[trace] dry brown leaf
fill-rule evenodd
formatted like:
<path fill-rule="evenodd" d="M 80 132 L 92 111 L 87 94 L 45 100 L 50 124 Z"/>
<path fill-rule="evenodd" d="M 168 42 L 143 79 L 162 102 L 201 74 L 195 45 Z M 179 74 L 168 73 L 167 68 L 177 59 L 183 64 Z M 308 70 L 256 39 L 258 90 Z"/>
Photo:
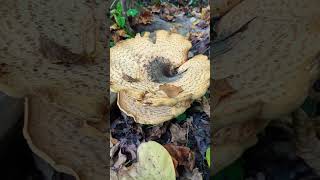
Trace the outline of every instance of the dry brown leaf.
<path fill-rule="evenodd" d="M 142 12 L 139 17 L 138 22 L 138 23 L 146 25 L 147 24 L 151 24 L 151 23 L 153 19 L 153 15 L 150 11 L 146 10 Z"/>
<path fill-rule="evenodd" d="M 186 171 L 183 175 L 182 179 L 187 180 L 203 180 L 203 177 L 201 173 L 198 168 L 194 168 L 192 172 L 188 172 Z"/>
<path fill-rule="evenodd" d="M 183 91 L 184 90 L 180 87 L 168 84 L 163 84 L 165 85 L 160 85 L 159 88 L 159 90 L 161 90 L 165 92 L 168 97 L 172 98 L 176 97 L 179 93 Z"/>
<path fill-rule="evenodd" d="M 173 143 L 177 143 L 177 142 L 182 144 L 186 143 L 186 140 L 187 128 L 183 128 L 176 124 L 172 124 L 170 127 L 171 137 L 172 135 L 171 142 Z"/>
<path fill-rule="evenodd" d="M 116 43 L 121 40 L 120 36 L 118 34 L 114 33 L 112 35 L 112 40 Z"/>
<path fill-rule="evenodd" d="M 207 8 L 202 8 L 201 13 L 201 19 L 206 21 L 210 21 L 210 6 L 205 7 Z"/>
<path fill-rule="evenodd" d="M 114 163 L 113 167 L 116 169 L 120 169 L 126 161 L 127 159 L 126 155 L 122 153 L 121 154 L 121 149 L 118 154 L 118 158 L 116 162 Z"/>
<path fill-rule="evenodd" d="M 110 142 L 114 145 L 118 143 L 119 141 L 116 139 L 112 137 L 110 137 Z"/>
<path fill-rule="evenodd" d="M 155 6 L 151 6 L 151 12 L 154 13 L 160 13 L 161 9 L 161 6 L 159 5 L 153 5 Z"/>
<path fill-rule="evenodd" d="M 171 156 L 173 160 L 174 159 L 178 162 L 178 166 L 180 165 L 185 167 L 187 169 L 191 171 L 194 169 L 195 163 L 195 159 L 194 154 L 190 149 L 190 148 L 183 146 L 177 146 L 173 144 L 166 144 L 164 146 Z"/>
<path fill-rule="evenodd" d="M 167 14 L 165 14 L 161 17 L 168 21 L 172 21 L 174 18 L 174 16 Z"/>
<path fill-rule="evenodd" d="M 121 28 L 115 23 L 111 26 L 110 27 L 110 31 L 117 30 Z"/>
<path fill-rule="evenodd" d="M 117 30 L 116 33 L 119 35 L 117 36 L 123 37 L 127 37 L 127 32 L 123 29 L 119 29 L 121 30 Z"/>

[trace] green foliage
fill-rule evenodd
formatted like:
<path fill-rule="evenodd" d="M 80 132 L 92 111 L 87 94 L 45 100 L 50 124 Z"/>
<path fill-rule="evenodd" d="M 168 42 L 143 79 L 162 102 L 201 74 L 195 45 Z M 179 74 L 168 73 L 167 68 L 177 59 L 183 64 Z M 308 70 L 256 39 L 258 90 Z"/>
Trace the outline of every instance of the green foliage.
<path fill-rule="evenodd" d="M 211 164 L 211 152 L 210 148 L 211 147 L 207 148 L 206 153 L 206 158 L 209 168 Z"/>
<path fill-rule="evenodd" d="M 127 16 L 128 16 L 131 17 L 129 16 L 133 17 L 137 16 L 139 13 L 137 9 L 129 9 L 127 12 Z"/>
<path fill-rule="evenodd" d="M 116 9 L 117 13 L 121 15 L 123 11 L 123 8 L 121 2 L 119 1 L 116 6 Z"/>
<path fill-rule="evenodd" d="M 126 17 L 124 16 L 132 17 L 136 17 L 139 13 L 139 12 L 136 8 L 132 8 L 124 12 L 124 8 L 121 3 L 122 2 L 118 1 L 115 7 L 115 8 L 110 11 L 111 15 L 111 18 L 113 18 L 115 22 L 120 28 L 125 30 L 126 31 L 128 36 L 127 38 L 132 38 L 133 36 L 132 32 L 130 32 L 128 27 L 126 27 L 127 22 L 126 21 Z"/>
<path fill-rule="evenodd" d="M 116 22 L 120 28 L 124 28 L 125 26 L 125 17 L 121 16 L 116 16 L 114 17 Z"/>
<path fill-rule="evenodd" d="M 126 19 L 125 18 L 122 14 L 123 12 L 123 8 L 121 2 L 118 2 L 116 6 L 116 8 L 111 10 L 111 14 L 117 24 L 120 28 L 124 28 L 126 23 Z"/>

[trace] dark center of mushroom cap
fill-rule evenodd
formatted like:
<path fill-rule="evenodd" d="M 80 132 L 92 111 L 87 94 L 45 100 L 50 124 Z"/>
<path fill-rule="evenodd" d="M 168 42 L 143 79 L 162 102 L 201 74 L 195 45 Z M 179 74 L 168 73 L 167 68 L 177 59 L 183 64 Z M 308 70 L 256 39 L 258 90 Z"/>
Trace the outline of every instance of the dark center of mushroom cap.
<path fill-rule="evenodd" d="M 176 76 L 177 74 L 176 67 L 173 66 L 169 59 L 162 57 L 157 57 L 152 57 L 152 59 L 149 64 L 146 64 L 145 66 L 147 71 L 148 77 L 149 77 L 151 81 L 159 83 L 165 82 L 169 82 L 174 80 L 178 77 Z"/>

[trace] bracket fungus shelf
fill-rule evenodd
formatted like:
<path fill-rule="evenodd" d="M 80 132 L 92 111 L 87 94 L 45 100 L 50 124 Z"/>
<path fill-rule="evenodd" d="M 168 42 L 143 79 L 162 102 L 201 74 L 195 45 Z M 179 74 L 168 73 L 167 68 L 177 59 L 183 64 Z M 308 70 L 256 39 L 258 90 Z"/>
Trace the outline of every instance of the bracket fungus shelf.
<path fill-rule="evenodd" d="M 207 56 L 199 54 L 188 60 L 188 52 L 192 45 L 184 36 L 162 30 L 158 30 L 153 37 L 148 31 L 142 36 L 138 33 L 135 38 L 126 40 L 118 43 L 110 49 L 110 71 L 111 91 L 118 93 L 117 103 L 120 109 L 128 115 L 133 117 L 136 122 L 143 124 L 158 124 L 176 117 L 189 108 L 192 102 L 205 94 L 210 84 L 210 62 Z"/>

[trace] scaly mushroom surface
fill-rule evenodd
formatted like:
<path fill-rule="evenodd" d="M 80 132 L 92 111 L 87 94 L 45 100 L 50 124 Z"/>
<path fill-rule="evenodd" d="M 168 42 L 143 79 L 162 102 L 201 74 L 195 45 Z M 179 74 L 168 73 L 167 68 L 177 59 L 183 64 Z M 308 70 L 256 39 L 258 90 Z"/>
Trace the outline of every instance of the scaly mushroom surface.
<path fill-rule="evenodd" d="M 105 134 L 105 124 L 104 113 L 107 103 L 106 97 L 108 91 L 106 87 L 107 78 L 106 47 L 106 18 L 105 11 L 108 3 L 104 0 L 90 1 L 78 1 L 50 0 L 46 1 L 2 0 L 0 8 L 0 91 L 12 96 L 27 97 L 28 101 L 26 105 L 24 135 L 33 152 L 42 158 L 57 170 L 73 175 L 78 179 L 85 180 L 93 179 L 98 180 L 105 180 L 108 170 L 106 150 L 108 143 L 108 138 Z"/>
<path fill-rule="evenodd" d="M 155 31 L 154 41 L 150 36 L 150 33 L 146 33 L 142 36 L 138 33 L 135 38 L 126 40 L 119 43 L 110 49 L 110 71 L 111 91 L 118 92 L 118 107 L 127 114 L 133 117 L 138 123 L 149 124 L 157 124 L 171 119 L 182 113 L 189 107 L 193 100 L 197 99 L 204 95 L 209 86 L 210 80 L 210 63 L 207 57 L 203 55 L 198 55 L 187 61 L 188 52 L 191 47 L 191 43 L 184 37 L 178 34 L 168 32 L 163 30 Z"/>
<path fill-rule="evenodd" d="M 212 110 L 213 120 L 215 125 L 214 138 L 219 133 L 220 138 L 226 138 L 231 133 L 227 129 L 236 125 L 241 132 L 236 143 L 228 140 L 221 144 L 214 145 L 213 149 L 231 149 L 222 151 L 224 159 L 214 156 L 218 162 L 214 168 L 219 170 L 226 166 L 241 155 L 246 148 L 254 144 L 254 140 L 249 146 L 244 140 L 248 138 L 247 133 L 262 128 L 264 123 L 250 126 L 249 130 L 242 125 L 254 120 L 263 121 L 267 124 L 269 120 L 288 114 L 298 108 L 304 101 L 312 84 L 319 74 L 320 32 L 319 26 L 320 10 L 320 1 L 316 0 L 301 1 L 297 0 L 270 0 L 266 1 L 256 0 L 245 0 L 241 1 L 234 1 L 237 5 L 225 10 L 226 14 L 216 24 L 217 36 L 213 45 L 212 63 L 213 63 L 212 75 L 214 90 L 213 100 L 216 105 Z M 212 5 L 227 7 L 218 1 Z M 256 131 L 250 138 L 255 138 Z M 212 141 L 221 142 L 218 138 Z"/>

